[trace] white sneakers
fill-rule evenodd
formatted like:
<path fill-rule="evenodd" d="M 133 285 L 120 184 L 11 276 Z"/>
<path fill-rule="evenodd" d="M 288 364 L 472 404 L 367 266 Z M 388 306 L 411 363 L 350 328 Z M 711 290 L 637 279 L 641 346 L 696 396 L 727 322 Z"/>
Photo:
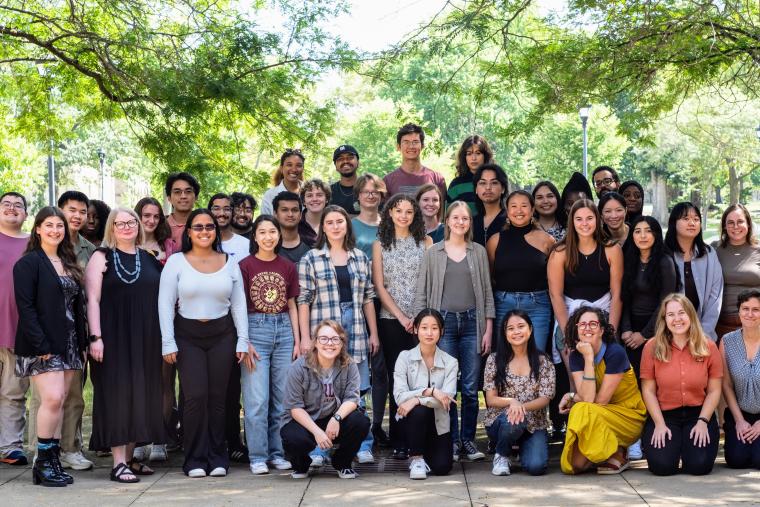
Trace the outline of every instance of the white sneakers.
<path fill-rule="evenodd" d="M 510 475 L 510 463 L 508 458 L 497 453 L 494 456 L 492 468 L 492 474 L 496 476 L 506 476 Z"/>
<path fill-rule="evenodd" d="M 280 457 L 270 461 L 269 464 L 277 470 L 288 470 L 292 468 L 292 464 L 286 459 Z"/>
<path fill-rule="evenodd" d="M 643 452 L 641 448 L 641 440 L 639 439 L 630 446 L 628 448 L 628 460 L 638 460 L 643 459 Z"/>
<path fill-rule="evenodd" d="M 198 468 L 194 469 L 191 469 L 187 474 L 189 478 L 201 478 L 206 477 L 206 473 L 204 469 Z"/>
<path fill-rule="evenodd" d="M 348 468 L 344 469 L 338 470 L 338 477 L 342 479 L 354 479 L 359 475 L 351 468 Z"/>
<path fill-rule="evenodd" d="M 133 454 L 133 460 L 139 462 L 143 462 L 147 460 L 150 455 L 151 451 L 150 450 L 150 444 L 145 446 L 135 447 Z"/>
<path fill-rule="evenodd" d="M 368 450 L 364 450 L 366 451 L 361 451 L 356 454 L 357 461 L 361 464 L 367 464 L 374 463 L 375 460 L 373 454 Z"/>
<path fill-rule="evenodd" d="M 323 455 L 319 454 L 314 454 L 310 456 L 312 460 L 311 465 L 310 463 L 310 468 L 320 468 L 324 466 L 325 466 L 326 462 L 325 458 Z"/>
<path fill-rule="evenodd" d="M 65 452 L 61 452 L 60 459 L 63 468 L 70 468 L 77 471 L 88 470 L 93 467 L 93 462 L 84 457 L 84 455 L 80 452 L 75 452 L 71 453 Z"/>
<path fill-rule="evenodd" d="M 415 480 L 423 480 L 427 478 L 427 473 L 430 472 L 430 468 L 422 457 L 413 458 L 409 467 L 410 471 L 409 478 Z"/>
<path fill-rule="evenodd" d="M 227 470 L 223 467 L 215 467 L 209 474 L 210 477 L 225 477 L 227 474 Z"/>
<path fill-rule="evenodd" d="M 168 457 L 167 451 L 166 449 L 166 445 L 162 444 L 153 444 L 150 454 L 150 458 L 149 458 L 151 462 L 160 462 L 167 461 Z"/>
<path fill-rule="evenodd" d="M 266 462 L 257 462 L 250 464 L 250 470 L 253 475 L 264 475 L 269 473 L 269 469 Z"/>

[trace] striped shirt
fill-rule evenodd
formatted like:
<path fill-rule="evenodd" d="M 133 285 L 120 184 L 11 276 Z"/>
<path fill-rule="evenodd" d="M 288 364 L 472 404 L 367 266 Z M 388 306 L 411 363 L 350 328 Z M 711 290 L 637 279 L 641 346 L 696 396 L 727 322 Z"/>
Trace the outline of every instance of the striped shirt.
<path fill-rule="evenodd" d="M 298 265 L 300 293 L 296 303 L 310 305 L 310 326 L 312 330 L 322 320 L 331 319 L 341 322 L 340 297 L 337 276 L 329 254 L 329 248 L 326 246 L 321 249 L 312 249 L 303 256 Z M 348 352 L 358 363 L 367 358 L 369 353 L 369 343 L 363 310 L 363 305 L 372 301 L 376 297 L 371 278 L 370 261 L 361 250 L 355 248 L 348 251 L 348 260 L 347 265 L 351 281 L 353 312 L 353 321 L 350 329 L 346 329 L 349 336 Z"/>

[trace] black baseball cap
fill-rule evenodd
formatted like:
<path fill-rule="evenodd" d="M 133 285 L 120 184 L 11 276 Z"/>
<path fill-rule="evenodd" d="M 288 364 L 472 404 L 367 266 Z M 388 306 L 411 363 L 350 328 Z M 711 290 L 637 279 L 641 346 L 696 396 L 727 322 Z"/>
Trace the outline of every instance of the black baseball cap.
<path fill-rule="evenodd" d="M 334 151 L 333 156 L 333 163 L 343 154 L 348 153 L 355 155 L 359 159 L 359 154 L 357 150 L 353 146 L 345 144 L 340 146 Z"/>

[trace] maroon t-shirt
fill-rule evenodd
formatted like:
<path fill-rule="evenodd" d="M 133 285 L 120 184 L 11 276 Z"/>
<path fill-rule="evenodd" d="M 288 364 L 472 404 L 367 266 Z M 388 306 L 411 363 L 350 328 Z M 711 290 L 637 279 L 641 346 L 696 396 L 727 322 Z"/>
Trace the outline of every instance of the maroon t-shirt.
<path fill-rule="evenodd" d="M 288 312 L 288 299 L 299 296 L 299 288 L 298 275 L 295 265 L 287 259 L 278 255 L 273 261 L 266 261 L 259 259 L 253 254 L 240 261 L 239 266 L 243 277 L 248 313 L 263 313 L 274 314 Z"/>
<path fill-rule="evenodd" d="M 418 173 L 412 174 L 403 171 L 400 167 L 385 176 L 383 179 L 387 189 L 387 195 L 391 196 L 397 193 L 403 193 L 414 196 L 419 188 L 425 184 L 432 183 L 438 186 L 444 196 L 447 194 L 446 185 L 444 177 L 439 173 L 424 166 L 421 169 Z"/>
<path fill-rule="evenodd" d="M 15 344 L 15 338 L 18 321 L 18 316 L 13 283 L 13 266 L 22 255 L 29 241 L 29 237 L 17 238 L 0 233 L 0 348 L 13 348 Z"/>

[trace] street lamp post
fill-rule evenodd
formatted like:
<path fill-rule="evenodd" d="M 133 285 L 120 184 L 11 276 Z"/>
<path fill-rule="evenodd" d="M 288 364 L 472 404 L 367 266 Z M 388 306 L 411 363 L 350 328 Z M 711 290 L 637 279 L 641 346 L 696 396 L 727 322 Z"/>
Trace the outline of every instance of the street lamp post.
<path fill-rule="evenodd" d="M 587 105 L 579 108 L 579 116 L 582 122 L 583 140 L 583 173 L 585 178 L 589 177 L 588 176 L 587 171 L 587 129 L 587 122 L 590 114 L 590 110 L 591 106 Z"/>
<path fill-rule="evenodd" d="M 759 141 L 760 141 L 760 123 L 756 129 L 755 128 L 756 135 Z"/>
<path fill-rule="evenodd" d="M 48 113 L 47 117 L 48 127 L 48 135 L 49 139 L 48 146 L 48 158 L 47 162 L 48 176 L 48 202 L 50 206 L 55 206 L 56 203 L 55 198 L 56 194 L 55 183 L 55 171 L 54 148 L 54 141 L 52 135 L 52 130 L 50 127 L 50 122 L 52 121 L 51 100 L 51 88 L 48 80 L 47 87 L 47 99 Z M 43 78 L 49 78 L 48 70 L 42 63 L 38 63 L 37 68 L 39 75 Z"/>
<path fill-rule="evenodd" d="M 100 175 L 101 179 L 100 192 L 100 197 L 101 201 L 105 201 L 105 172 L 104 168 L 105 156 L 106 154 L 102 147 L 98 149 L 97 154 L 99 159 Z"/>

